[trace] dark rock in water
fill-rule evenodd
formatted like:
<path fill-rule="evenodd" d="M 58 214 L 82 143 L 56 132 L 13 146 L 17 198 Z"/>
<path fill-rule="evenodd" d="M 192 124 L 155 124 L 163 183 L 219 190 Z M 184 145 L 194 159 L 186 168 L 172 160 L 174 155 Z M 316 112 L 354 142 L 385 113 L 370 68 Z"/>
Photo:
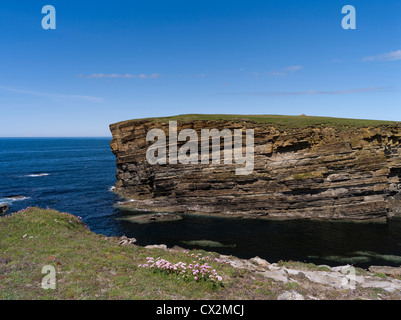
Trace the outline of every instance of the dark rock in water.
<path fill-rule="evenodd" d="M 21 195 L 11 195 L 3 197 L 6 199 L 19 200 L 26 198 L 25 196 Z"/>
<path fill-rule="evenodd" d="M 181 215 L 169 213 L 157 213 L 155 214 L 147 214 L 137 215 L 127 216 L 120 219 L 125 220 L 132 222 L 139 223 L 141 223 L 160 222 L 165 221 L 174 221 L 182 219 Z"/>
<path fill-rule="evenodd" d="M 9 206 L 6 204 L 0 204 L 0 214 L 2 214 L 8 211 L 9 210 Z"/>
<path fill-rule="evenodd" d="M 187 245 L 193 246 L 208 247 L 212 247 L 210 248 L 217 247 L 234 247 L 237 245 L 233 244 L 229 244 L 229 245 L 221 243 L 217 241 L 202 239 L 204 240 L 199 240 L 183 241 L 181 242 Z"/>

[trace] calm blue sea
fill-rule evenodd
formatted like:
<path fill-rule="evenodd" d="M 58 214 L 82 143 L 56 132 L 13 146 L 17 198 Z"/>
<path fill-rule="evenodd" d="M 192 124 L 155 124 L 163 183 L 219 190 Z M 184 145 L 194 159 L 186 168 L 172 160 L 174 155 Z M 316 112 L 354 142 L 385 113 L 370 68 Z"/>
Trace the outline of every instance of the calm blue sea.
<path fill-rule="evenodd" d="M 120 211 L 115 205 L 120 199 L 109 190 L 115 184 L 115 158 L 109 149 L 110 138 L 0 138 L 0 203 L 9 203 L 12 212 L 31 206 L 47 207 L 80 216 L 93 232 L 109 236 L 122 235 L 136 238 L 139 245 L 156 244 L 177 245 L 182 247 L 204 249 L 246 258 L 258 256 L 273 262 L 280 260 L 294 260 L 333 265 L 343 265 L 347 263 L 363 267 L 374 265 L 401 266 L 401 220 L 393 220 L 388 223 L 360 223 L 295 220 L 287 221 L 249 220 L 185 215 L 181 221 L 144 224 L 137 224 L 121 219 L 133 212 Z M 7 197 L 16 195 L 24 197 L 16 200 Z"/>
<path fill-rule="evenodd" d="M 47 207 L 70 213 L 82 217 L 94 232 L 110 235 L 119 233 L 118 227 L 114 222 L 115 211 L 112 206 L 116 196 L 109 190 L 115 182 L 115 158 L 109 148 L 110 138 L 0 138 L 0 203 L 8 203 L 14 212 L 29 206 Z M 21 200 L 6 199 L 6 196 L 21 195 L 26 197 Z"/>

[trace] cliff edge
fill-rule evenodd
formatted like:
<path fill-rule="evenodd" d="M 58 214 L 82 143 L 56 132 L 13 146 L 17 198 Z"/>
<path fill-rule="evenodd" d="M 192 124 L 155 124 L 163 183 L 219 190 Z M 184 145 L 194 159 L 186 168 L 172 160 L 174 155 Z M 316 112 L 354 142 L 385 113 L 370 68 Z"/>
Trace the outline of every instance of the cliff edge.
<path fill-rule="evenodd" d="M 344 119 L 308 117 L 250 116 L 206 116 L 186 115 L 174 117 L 132 120 L 111 124 L 110 129 L 112 133 L 111 150 L 116 156 L 117 170 L 115 192 L 127 198 L 134 199 L 125 205 L 134 208 L 165 212 L 181 212 L 216 215 L 268 218 L 302 218 L 344 220 L 386 219 L 401 215 L 401 127 L 400 123 Z M 248 175 L 235 175 L 236 164 L 200 164 L 149 164 L 146 159 L 146 152 L 153 142 L 146 141 L 146 134 L 152 129 L 161 129 L 169 139 L 169 124 L 172 120 L 177 121 L 177 131 L 192 129 L 197 133 L 204 129 L 254 130 L 254 171 Z M 221 150 L 223 150 L 223 139 L 221 139 Z"/>

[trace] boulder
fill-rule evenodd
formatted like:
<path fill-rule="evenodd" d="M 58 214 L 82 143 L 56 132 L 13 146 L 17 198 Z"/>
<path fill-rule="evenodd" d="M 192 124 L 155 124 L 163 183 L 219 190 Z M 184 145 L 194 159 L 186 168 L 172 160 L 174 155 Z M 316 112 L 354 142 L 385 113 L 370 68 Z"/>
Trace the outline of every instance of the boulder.
<path fill-rule="evenodd" d="M 251 262 L 262 267 L 269 267 L 269 263 L 265 260 L 257 256 L 255 257 L 250 259 L 250 263 Z"/>
<path fill-rule="evenodd" d="M 134 238 L 127 238 L 126 236 L 122 236 L 120 239 L 122 240 L 119 241 L 119 245 L 129 245 L 134 244 L 137 240 Z"/>
<path fill-rule="evenodd" d="M 379 273 L 384 274 L 388 276 L 395 277 L 401 277 L 401 267 L 397 267 L 381 266 L 371 266 L 370 268 L 369 266 L 369 271 L 373 273 Z"/>
<path fill-rule="evenodd" d="M 0 204 L 0 214 L 2 214 L 8 211 L 9 209 L 9 208 L 8 204 Z"/>
<path fill-rule="evenodd" d="M 302 295 L 295 291 L 288 291 L 281 294 L 277 297 L 277 300 L 305 300 L 305 299 Z"/>

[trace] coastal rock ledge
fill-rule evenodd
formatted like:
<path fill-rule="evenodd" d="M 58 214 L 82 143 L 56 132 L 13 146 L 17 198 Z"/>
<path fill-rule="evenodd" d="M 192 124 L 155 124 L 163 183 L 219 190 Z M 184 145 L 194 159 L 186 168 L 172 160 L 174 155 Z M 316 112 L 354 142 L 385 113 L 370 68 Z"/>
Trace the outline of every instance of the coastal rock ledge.
<path fill-rule="evenodd" d="M 177 131 L 184 129 L 194 129 L 200 137 L 200 129 L 207 129 L 254 129 L 254 169 L 251 175 L 235 175 L 236 165 L 216 164 L 181 164 L 149 165 L 146 160 L 147 148 L 154 143 L 145 141 L 147 132 L 154 128 L 162 129 L 169 139 L 169 121 L 148 119 L 126 121 L 110 125 L 112 134 L 111 149 L 116 156 L 117 180 L 114 191 L 124 197 L 136 200 L 126 203 L 128 207 L 163 212 L 177 212 L 262 218 L 302 218 L 344 220 L 386 219 L 401 215 L 401 126 L 397 124 L 359 127 L 311 126 L 300 128 L 286 128 L 249 120 L 210 120 L 178 121 Z"/>

